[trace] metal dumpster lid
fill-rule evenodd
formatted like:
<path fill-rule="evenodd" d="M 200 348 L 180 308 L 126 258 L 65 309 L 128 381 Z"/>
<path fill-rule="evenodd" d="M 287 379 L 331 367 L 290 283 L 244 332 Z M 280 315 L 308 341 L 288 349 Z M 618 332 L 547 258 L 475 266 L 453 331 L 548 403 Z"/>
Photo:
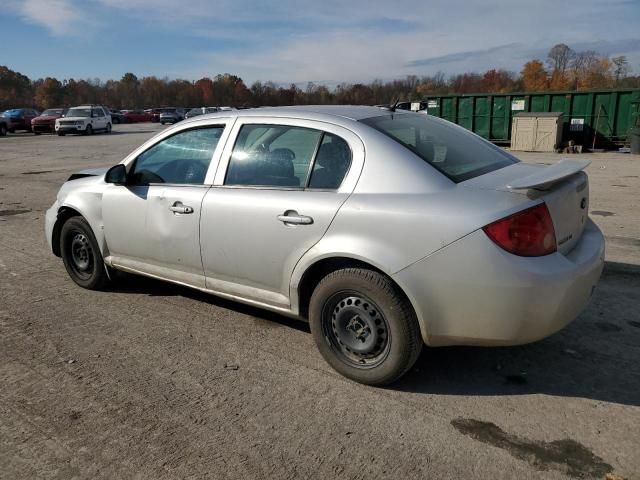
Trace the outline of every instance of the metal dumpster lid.
<path fill-rule="evenodd" d="M 516 117 L 558 117 L 563 115 L 565 113 L 561 112 L 521 112 L 514 115 Z"/>

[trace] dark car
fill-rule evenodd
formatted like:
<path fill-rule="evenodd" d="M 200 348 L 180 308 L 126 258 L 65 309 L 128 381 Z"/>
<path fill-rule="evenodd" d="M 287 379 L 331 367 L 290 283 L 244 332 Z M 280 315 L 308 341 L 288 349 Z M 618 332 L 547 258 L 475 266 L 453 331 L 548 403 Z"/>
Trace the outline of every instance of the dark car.
<path fill-rule="evenodd" d="M 125 123 L 125 119 L 123 113 L 118 110 L 113 109 L 109 109 L 112 120 L 112 124 L 116 124 Z"/>
<path fill-rule="evenodd" d="M 152 118 L 151 114 L 147 113 L 142 110 L 129 110 L 123 114 L 123 118 L 125 123 L 131 123 L 146 122 L 151 121 Z"/>
<path fill-rule="evenodd" d="M 19 108 L 17 109 L 13 109 L 7 110 L 2 114 L 7 123 L 7 130 L 11 133 L 20 130 L 31 132 L 31 120 L 39 115 L 37 111 L 31 108 Z"/>
<path fill-rule="evenodd" d="M 38 135 L 42 133 L 55 133 L 55 120 L 64 116 L 67 110 L 64 108 L 53 108 L 51 109 L 47 109 L 38 116 L 32 119 L 31 124 L 31 128 L 34 134 Z"/>
<path fill-rule="evenodd" d="M 171 108 L 165 108 L 161 114 L 159 119 L 161 124 L 169 123 L 173 124 L 182 121 L 184 118 L 185 112 L 183 108 L 169 107 Z"/>
<path fill-rule="evenodd" d="M 216 107 L 196 107 L 198 108 L 193 108 L 187 111 L 184 118 L 186 119 L 205 114 L 218 112 L 220 110 Z"/>

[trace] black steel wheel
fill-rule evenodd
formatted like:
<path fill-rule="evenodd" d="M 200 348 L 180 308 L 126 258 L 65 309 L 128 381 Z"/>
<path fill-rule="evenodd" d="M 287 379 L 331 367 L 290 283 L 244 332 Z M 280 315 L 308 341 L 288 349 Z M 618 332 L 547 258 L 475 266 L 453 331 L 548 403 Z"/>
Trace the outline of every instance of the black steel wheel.
<path fill-rule="evenodd" d="M 390 278 L 378 272 L 361 268 L 347 268 L 332 272 L 322 279 L 313 292 L 309 306 L 309 322 L 316 345 L 327 362 L 339 373 L 358 382 L 373 385 L 384 385 L 394 382 L 407 372 L 418 358 L 423 344 L 417 319 L 410 303 L 402 292 Z"/>
<path fill-rule="evenodd" d="M 83 217 L 70 217 L 62 227 L 60 237 L 61 253 L 64 265 L 69 275 L 76 284 L 89 289 L 101 289 L 108 282 L 108 277 L 101 253 L 91 228 Z"/>
<path fill-rule="evenodd" d="M 389 326 L 387 321 L 380 309 L 371 299 L 357 292 L 349 291 L 344 291 L 334 294 L 325 304 L 322 314 L 322 322 L 323 334 L 335 352 L 346 362 L 355 368 L 372 368 L 384 361 L 388 353 L 391 342 Z"/>

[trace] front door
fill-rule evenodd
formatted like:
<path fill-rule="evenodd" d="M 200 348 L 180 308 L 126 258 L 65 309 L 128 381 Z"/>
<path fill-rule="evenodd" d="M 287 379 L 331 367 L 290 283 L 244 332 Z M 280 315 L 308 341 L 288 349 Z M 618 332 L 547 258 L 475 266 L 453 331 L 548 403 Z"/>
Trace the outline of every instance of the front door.
<path fill-rule="evenodd" d="M 216 291 L 251 299 L 262 303 L 285 308 L 289 306 L 289 287 L 292 271 L 303 254 L 322 238 L 340 207 L 351 193 L 349 188 L 339 189 L 351 163 L 352 154 L 349 144 L 340 136 L 315 128 L 300 127 L 295 124 L 268 124 L 250 123 L 245 119 L 236 125 L 237 138 L 234 147 L 226 149 L 224 156 L 229 159 L 226 174 L 222 164 L 214 186 L 207 193 L 202 204 L 201 248 L 207 288 Z"/>
<path fill-rule="evenodd" d="M 127 185 L 110 185 L 105 191 L 102 202 L 104 229 L 109 259 L 114 266 L 149 274 L 204 288 L 204 281 L 200 249 L 200 235 L 199 226 L 202 201 L 209 187 L 205 181 L 215 151 L 224 129 L 224 124 L 183 130 L 164 138 L 140 154 L 129 166 Z"/>

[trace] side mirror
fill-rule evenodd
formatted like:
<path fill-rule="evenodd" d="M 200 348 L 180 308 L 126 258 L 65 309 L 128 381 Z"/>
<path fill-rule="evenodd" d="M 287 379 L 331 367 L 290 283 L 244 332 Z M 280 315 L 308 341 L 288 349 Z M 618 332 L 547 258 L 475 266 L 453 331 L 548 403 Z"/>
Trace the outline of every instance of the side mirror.
<path fill-rule="evenodd" d="M 123 164 L 117 164 L 108 170 L 105 175 L 105 182 L 114 184 L 118 185 L 122 185 L 126 184 L 127 179 L 127 175 L 126 168 Z"/>

